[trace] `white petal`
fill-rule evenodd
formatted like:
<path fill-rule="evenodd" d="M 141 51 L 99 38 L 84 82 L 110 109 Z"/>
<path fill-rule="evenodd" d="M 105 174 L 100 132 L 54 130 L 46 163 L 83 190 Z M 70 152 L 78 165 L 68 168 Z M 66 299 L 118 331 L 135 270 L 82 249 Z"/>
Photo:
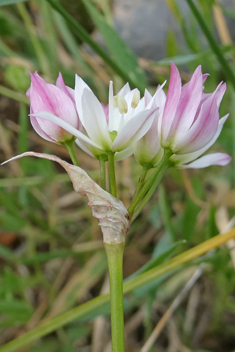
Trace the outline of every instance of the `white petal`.
<path fill-rule="evenodd" d="M 83 116 L 84 119 L 83 123 L 87 133 L 92 140 L 103 148 L 100 149 L 111 150 L 112 141 L 109 135 L 108 129 L 107 120 L 100 102 L 95 96 L 92 91 L 88 90 L 85 87 L 82 97 L 81 104 L 82 102 Z"/>
<path fill-rule="evenodd" d="M 109 88 L 109 120 L 108 118 L 109 131 L 113 131 L 114 129 L 114 111 L 113 94 L 113 83 L 114 82 L 110 81 Z"/>
<path fill-rule="evenodd" d="M 82 80 L 82 78 L 77 75 L 75 75 L 75 91 L 74 93 L 76 106 L 79 117 L 83 125 L 83 123 L 84 119 L 82 107 L 81 101 L 83 93 L 85 88 L 91 91 L 90 87 Z"/>
<path fill-rule="evenodd" d="M 125 149 L 120 152 L 115 153 L 114 157 L 115 161 L 120 161 L 128 157 L 133 154 L 133 149 L 131 145 L 130 147 L 129 147 Z"/>
<path fill-rule="evenodd" d="M 123 128 L 119 131 L 117 136 L 113 143 L 112 151 L 120 151 L 127 148 L 128 147 L 135 141 L 139 140 L 141 137 L 145 135 L 151 126 L 154 118 L 154 114 L 157 113 L 155 108 L 155 110 L 149 109 L 151 110 L 146 110 L 142 112 L 135 116 L 127 122 Z"/>
<path fill-rule="evenodd" d="M 118 95 L 123 96 L 123 97 L 128 93 L 131 91 L 130 88 L 129 83 L 126 83 L 123 87 L 117 94 Z"/>
<path fill-rule="evenodd" d="M 182 168 L 204 168 L 213 165 L 218 165 L 222 166 L 226 165 L 231 161 L 231 157 L 227 154 L 223 153 L 213 153 L 215 154 L 210 154 L 206 155 L 187 165 L 180 165 L 177 167 Z"/>
<path fill-rule="evenodd" d="M 30 116 L 33 116 L 37 118 L 41 118 L 48 121 L 52 122 L 56 124 L 72 134 L 73 135 L 83 141 L 97 148 L 100 148 L 100 146 L 94 142 L 89 138 L 81 132 L 66 122 L 54 115 L 48 112 L 44 111 L 34 114 L 30 114 Z"/>

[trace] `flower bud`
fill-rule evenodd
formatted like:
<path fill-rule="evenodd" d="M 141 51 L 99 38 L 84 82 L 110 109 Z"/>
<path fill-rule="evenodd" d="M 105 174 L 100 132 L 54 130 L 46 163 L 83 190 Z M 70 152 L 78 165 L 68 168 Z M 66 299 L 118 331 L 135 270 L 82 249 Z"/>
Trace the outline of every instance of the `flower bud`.
<path fill-rule="evenodd" d="M 68 123 L 76 129 L 80 129 L 80 121 L 76 109 L 73 94 L 74 96 L 74 91 L 70 88 L 65 86 L 62 76 L 60 73 L 56 85 L 46 83 L 36 72 L 31 75 L 31 85 L 26 94 L 30 100 L 30 119 L 33 127 L 40 136 L 49 141 L 60 144 L 73 139 L 75 137 L 70 133 L 56 124 L 47 120 L 40 118 L 40 114 L 49 115 L 53 115 Z"/>

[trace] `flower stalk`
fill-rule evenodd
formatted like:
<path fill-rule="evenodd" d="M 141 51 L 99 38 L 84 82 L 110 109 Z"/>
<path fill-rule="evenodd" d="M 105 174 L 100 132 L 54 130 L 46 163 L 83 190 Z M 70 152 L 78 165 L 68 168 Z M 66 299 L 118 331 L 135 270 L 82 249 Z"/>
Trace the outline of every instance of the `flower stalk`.
<path fill-rule="evenodd" d="M 155 182 L 163 167 L 167 164 L 169 165 L 169 160 L 172 155 L 172 151 L 168 149 L 165 149 L 163 158 L 162 159 L 159 163 L 156 168 L 148 179 L 138 193 L 135 198 L 132 202 L 128 210 L 130 217 L 131 220 L 132 218 L 132 216 L 135 209 L 142 200 L 153 185 Z M 167 169 L 169 167 L 168 165 Z M 159 179 L 158 183 L 160 181 Z"/>
<path fill-rule="evenodd" d="M 73 147 L 74 140 L 70 140 L 68 141 L 67 141 L 63 143 L 62 143 L 66 148 L 68 151 L 72 161 L 74 165 L 79 166 L 79 163 L 75 154 Z"/>
<path fill-rule="evenodd" d="M 140 213 L 144 207 L 150 199 L 155 191 L 162 178 L 167 170 L 167 169 L 171 167 L 171 164 L 168 160 L 162 167 L 160 171 L 156 177 L 155 180 L 147 193 L 139 205 L 134 211 L 131 217 L 131 223 L 133 222 Z"/>
<path fill-rule="evenodd" d="M 105 160 L 102 156 L 99 158 L 100 166 L 100 184 L 103 189 L 106 190 L 106 175 L 105 164 Z"/>
<path fill-rule="evenodd" d="M 115 171 L 114 158 L 114 153 L 110 152 L 108 154 L 108 165 L 109 183 L 109 190 L 111 194 L 115 197 L 117 196 L 116 183 Z"/>
<path fill-rule="evenodd" d="M 123 261 L 124 243 L 110 244 L 104 243 L 108 261 L 109 274 L 110 282 L 110 291 L 111 313 L 111 322 L 112 344 L 112 352 L 125 352 L 124 333 L 124 324 L 123 301 Z"/>

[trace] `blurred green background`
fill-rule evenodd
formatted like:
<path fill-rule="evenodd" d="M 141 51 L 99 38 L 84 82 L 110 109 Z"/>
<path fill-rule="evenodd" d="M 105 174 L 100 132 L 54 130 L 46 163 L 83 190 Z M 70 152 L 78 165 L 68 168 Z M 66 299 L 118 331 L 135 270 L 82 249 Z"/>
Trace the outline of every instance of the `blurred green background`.
<path fill-rule="evenodd" d="M 25 95 L 30 83 L 29 73 L 36 71 L 48 82 L 54 83 L 60 70 L 67 85 L 74 87 L 74 74 L 78 74 L 87 82 L 100 100 L 107 104 L 108 82 L 113 79 L 116 92 L 127 82 L 143 91 L 146 86 L 153 93 L 158 85 L 169 79 L 169 62 L 174 61 L 180 70 L 183 82 L 187 82 L 195 68 L 201 63 L 203 72 L 211 75 L 205 83 L 205 92 L 213 92 L 221 80 L 227 81 L 228 87 L 220 109 L 220 116 L 231 113 L 218 140 L 211 150 L 226 152 L 234 158 L 228 166 L 186 171 L 170 170 L 156 193 L 132 226 L 128 236 L 124 259 L 124 278 L 134 273 L 145 265 L 157 265 L 171 256 L 184 251 L 222 232 L 235 212 L 235 98 L 233 77 L 229 75 L 190 8 L 188 1 L 100 0 L 34 0 L 26 1 L 0 0 L 0 105 L 0 162 L 28 150 L 51 153 L 69 161 L 68 152 L 62 147 L 45 141 L 34 132 L 29 121 L 29 102 Z M 108 290 L 107 267 L 100 228 L 87 205 L 87 200 L 74 192 L 69 178 L 59 166 L 46 160 L 25 158 L 0 167 L 0 346 L 62 313 Z M 234 242 L 203 259 L 205 266 L 199 280 L 194 284 L 167 323 L 151 351 L 184 352 L 235 352 L 235 266 Z M 164 313 L 200 264 L 202 260 L 197 260 L 136 290 L 125 298 L 127 352 L 139 351 Z M 77 320 L 46 336 L 21 351 L 40 352 L 97 352 L 110 351 L 109 308 L 96 311 L 84 320 Z M 234 41 L 235 6 L 233 1 L 198 0 L 194 2 L 219 48 L 220 54 L 234 73 L 235 56 Z M 116 164 L 119 198 L 128 206 L 134 191 L 140 170 L 134 156 Z M 77 148 L 76 153 L 81 166 L 99 183 L 99 164 Z"/>

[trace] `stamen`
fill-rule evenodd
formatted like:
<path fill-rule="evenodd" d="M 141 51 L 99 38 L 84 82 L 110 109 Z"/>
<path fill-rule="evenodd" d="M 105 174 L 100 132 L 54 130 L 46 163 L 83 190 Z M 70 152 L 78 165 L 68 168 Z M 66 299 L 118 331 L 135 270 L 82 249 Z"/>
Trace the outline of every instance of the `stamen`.
<path fill-rule="evenodd" d="M 113 99 L 113 104 L 115 108 L 118 107 L 118 96 L 114 96 Z"/>
<path fill-rule="evenodd" d="M 128 112 L 128 108 L 126 100 L 122 96 L 118 96 L 118 107 L 119 111 L 121 114 L 126 113 Z"/>
<path fill-rule="evenodd" d="M 132 102 L 131 103 L 131 107 L 134 109 L 137 107 L 140 100 L 140 94 L 139 90 L 136 90 L 133 96 Z"/>
<path fill-rule="evenodd" d="M 121 114 L 126 113 L 128 112 L 128 108 L 127 103 L 124 97 L 120 96 L 119 97 L 118 95 L 113 97 L 113 104 L 116 109 L 116 106 L 119 110 L 119 111 Z"/>

